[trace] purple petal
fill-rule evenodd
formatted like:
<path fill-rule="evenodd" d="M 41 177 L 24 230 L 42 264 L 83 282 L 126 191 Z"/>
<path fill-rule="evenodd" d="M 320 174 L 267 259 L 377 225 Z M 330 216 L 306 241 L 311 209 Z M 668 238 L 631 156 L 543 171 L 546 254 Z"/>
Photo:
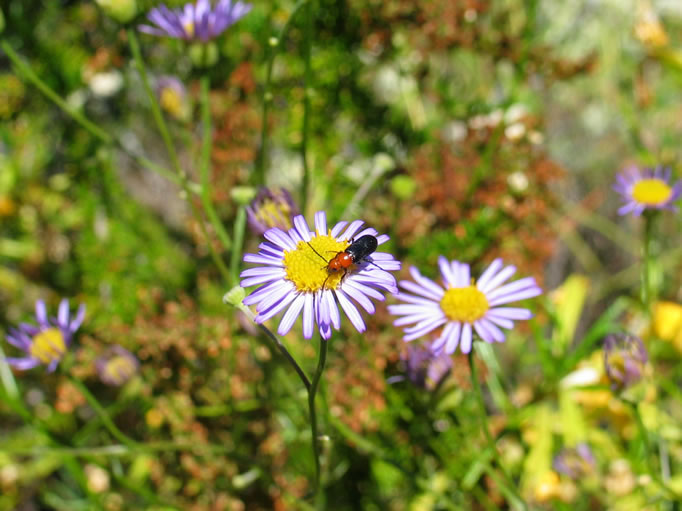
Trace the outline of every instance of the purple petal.
<path fill-rule="evenodd" d="M 366 327 L 362 318 L 358 310 L 352 303 L 345 295 L 341 289 L 336 289 L 336 296 L 341 306 L 351 322 L 356 329 L 361 333 L 365 331 Z"/>
<path fill-rule="evenodd" d="M 361 227 L 365 222 L 361 220 L 356 220 L 351 223 L 343 234 L 338 241 L 349 240 L 353 239 L 355 234 Z"/>
<path fill-rule="evenodd" d="M 308 339 L 312 338 L 314 330 L 314 295 L 310 293 L 305 293 L 305 298 L 303 310 L 303 334 L 304 338 Z"/>
<path fill-rule="evenodd" d="M 259 311 L 254 320 L 257 324 L 261 324 L 271 318 L 277 314 L 282 310 L 298 296 L 297 294 L 292 293 L 285 295 L 283 299 L 268 310 L 266 311 Z"/>
<path fill-rule="evenodd" d="M 467 354 L 471 351 L 472 345 L 472 331 L 471 324 L 467 323 L 464 323 L 462 328 L 460 349 L 462 353 Z"/>
<path fill-rule="evenodd" d="M 482 274 L 477 281 L 476 285 L 479 290 L 483 290 L 491 279 L 502 269 L 503 265 L 502 259 L 498 258 L 492 262 Z"/>
<path fill-rule="evenodd" d="M 280 229 L 276 227 L 270 229 L 264 233 L 264 237 L 275 245 L 287 251 L 296 250 L 296 245 L 286 233 Z"/>
<path fill-rule="evenodd" d="M 286 272 L 283 269 L 278 275 L 273 271 L 272 273 L 253 277 L 244 279 L 240 283 L 240 287 L 249 287 L 255 285 L 259 285 L 273 280 L 282 279 L 286 276 Z"/>
<path fill-rule="evenodd" d="M 471 285 L 470 268 L 468 264 L 464 263 L 460 263 L 457 261 L 453 261 L 451 265 L 453 273 L 456 277 L 457 287 L 467 287 Z"/>
<path fill-rule="evenodd" d="M 283 316 L 277 331 L 279 335 L 285 335 L 290 331 L 303 307 L 305 300 L 305 294 L 300 294 L 298 295 L 292 295 L 295 299 L 289 308 Z"/>
<path fill-rule="evenodd" d="M 511 278 L 516 271 L 516 266 L 508 266 L 503 269 L 496 275 L 492 278 L 484 285 L 477 283 L 477 287 L 482 293 L 486 294 L 501 285 L 510 278 Z"/>
<path fill-rule="evenodd" d="M 315 215 L 314 219 L 316 231 L 318 235 L 327 235 L 327 230 L 326 213 L 323 211 L 318 211 Z"/>
<path fill-rule="evenodd" d="M 439 327 L 448 321 L 446 317 L 433 317 L 433 316 L 405 330 L 406 335 L 402 338 L 407 342 L 423 336 Z"/>
<path fill-rule="evenodd" d="M 268 296 L 270 293 L 274 292 L 281 286 L 287 287 L 295 292 L 295 288 L 291 282 L 287 281 L 276 280 L 259 288 L 255 290 L 243 300 L 244 304 L 249 306 L 259 302 L 263 299 L 264 296 Z"/>
<path fill-rule="evenodd" d="M 293 222 L 296 230 L 302 238 L 303 240 L 308 242 L 312 239 L 310 234 L 310 230 L 308 225 L 303 215 L 298 215 L 294 218 Z"/>
<path fill-rule="evenodd" d="M 404 293 L 398 293 L 394 295 L 396 299 L 404 301 L 409 303 L 422 305 L 439 307 L 439 302 L 426 298 L 419 297 Z"/>
<path fill-rule="evenodd" d="M 28 370 L 40 365 L 40 361 L 37 359 L 32 357 L 20 358 L 8 357 L 3 360 L 11 366 L 19 370 Z"/>
<path fill-rule="evenodd" d="M 495 317 L 508 319 L 513 320 L 527 320 L 533 317 L 532 311 L 524 308 L 502 307 L 491 308 L 486 315 Z"/>
<path fill-rule="evenodd" d="M 340 221 L 335 225 L 331 231 L 331 236 L 336 239 L 340 233 L 348 223 L 348 222 L 344 221 Z"/>
<path fill-rule="evenodd" d="M 330 314 L 331 322 L 335 329 L 339 330 L 340 326 L 340 314 L 336 302 L 334 298 L 335 294 L 333 291 L 324 291 L 323 296 L 327 303 L 329 310 Z"/>
<path fill-rule="evenodd" d="M 457 284 L 457 279 L 448 260 L 443 256 L 438 256 L 438 265 L 445 284 L 452 287 L 459 287 Z"/>
<path fill-rule="evenodd" d="M 492 334 L 481 321 L 482 320 L 478 320 L 474 322 L 473 327 L 476 333 L 480 336 L 482 340 L 488 343 L 493 343 L 494 341 Z"/>
<path fill-rule="evenodd" d="M 428 290 L 440 301 L 444 294 L 444 290 L 437 284 L 430 279 L 420 274 L 416 267 L 411 267 L 409 271 L 414 280 L 418 284 L 423 288 Z"/>
<path fill-rule="evenodd" d="M 276 281 L 279 285 L 272 289 L 267 296 L 264 297 L 257 306 L 257 312 L 261 312 L 267 310 L 285 297 L 287 294 L 296 292 L 294 285 L 285 281 Z"/>
<path fill-rule="evenodd" d="M 45 302 L 41 299 L 36 301 L 35 307 L 36 313 L 36 318 L 38 322 L 42 327 L 48 325 L 48 320 L 46 307 Z"/>
<path fill-rule="evenodd" d="M 71 322 L 68 328 L 71 334 L 72 333 L 76 332 L 81 325 L 83 321 L 85 316 L 86 308 L 85 304 L 80 304 L 79 308 L 78 308 L 76 316 Z"/>
<path fill-rule="evenodd" d="M 283 262 L 282 258 L 259 254 L 252 254 L 248 253 L 243 256 L 243 261 L 247 263 L 251 263 L 271 265 L 281 267 L 283 267 Z"/>
<path fill-rule="evenodd" d="M 343 291 L 360 305 L 364 310 L 370 314 L 374 314 L 376 310 L 373 303 L 369 299 L 366 295 L 359 290 L 348 283 L 343 286 Z"/>

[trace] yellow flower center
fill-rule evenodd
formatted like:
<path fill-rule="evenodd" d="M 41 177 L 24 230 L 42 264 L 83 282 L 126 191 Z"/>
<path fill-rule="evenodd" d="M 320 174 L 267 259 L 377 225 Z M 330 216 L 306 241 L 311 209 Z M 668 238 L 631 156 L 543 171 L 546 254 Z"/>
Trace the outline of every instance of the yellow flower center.
<path fill-rule="evenodd" d="M 61 331 L 57 328 L 49 328 L 40 332 L 33 337 L 32 343 L 30 349 L 30 354 L 45 364 L 49 364 L 50 362 L 61 359 L 66 351 L 66 345 L 64 337 Z"/>
<path fill-rule="evenodd" d="M 160 94 L 160 103 L 163 109 L 165 110 L 175 117 L 182 117 L 182 99 L 180 94 L 172 87 L 164 87 Z"/>
<path fill-rule="evenodd" d="M 183 26 L 185 32 L 189 38 L 193 38 L 195 31 L 195 26 L 193 22 L 191 21 L 187 21 Z"/>
<path fill-rule="evenodd" d="M 116 356 L 107 361 L 104 367 L 103 371 L 109 379 L 118 383 L 121 383 L 129 377 L 135 372 L 135 366 L 128 358 L 121 356 Z"/>
<path fill-rule="evenodd" d="M 336 289 L 344 275 L 344 271 L 334 272 L 329 272 L 327 268 L 329 261 L 339 252 L 343 252 L 350 245 L 346 242 L 338 242 L 330 235 L 319 235 L 312 238 L 309 244 L 304 241 L 300 241 L 294 250 L 285 252 L 284 263 L 287 277 L 296 287 L 299 292 L 315 292 L 321 289 Z"/>
<path fill-rule="evenodd" d="M 284 201 L 277 202 L 266 198 L 257 208 L 255 216 L 260 222 L 269 227 L 278 227 L 287 230 L 292 228 L 291 215 L 291 208 L 289 204 Z"/>
<path fill-rule="evenodd" d="M 445 315 L 451 320 L 468 323 L 472 323 L 483 317 L 489 308 L 489 304 L 485 295 L 473 285 L 462 288 L 450 288 L 446 290 L 443 297 L 440 302 L 440 306 Z"/>
<path fill-rule="evenodd" d="M 632 191 L 632 196 L 637 202 L 648 205 L 659 205 L 665 203 L 672 195 L 672 188 L 663 181 L 656 178 L 649 178 L 647 179 L 643 179 L 636 183 Z"/>

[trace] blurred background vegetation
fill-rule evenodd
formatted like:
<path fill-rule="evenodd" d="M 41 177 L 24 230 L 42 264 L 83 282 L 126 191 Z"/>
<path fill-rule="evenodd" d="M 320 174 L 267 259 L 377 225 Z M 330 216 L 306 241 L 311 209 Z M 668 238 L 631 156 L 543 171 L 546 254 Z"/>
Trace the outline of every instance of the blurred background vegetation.
<path fill-rule="evenodd" d="M 493 455 L 517 479 L 526 500 L 541 509 L 669 509 L 651 486 L 651 468 L 632 414 L 607 389 L 567 390 L 559 381 L 580 366 L 603 372 L 600 342 L 611 330 L 627 328 L 646 336 L 653 367 L 642 394 L 655 457 L 682 493 L 682 421 L 680 340 L 655 330 L 635 303 L 638 293 L 639 222 L 615 216 L 618 201 L 611 189 L 615 173 L 628 164 L 669 165 L 677 176 L 682 149 L 682 6 L 676 1 L 617 0 L 315 0 L 314 7 L 309 161 L 314 177 L 306 213 L 324 209 L 331 220 L 360 218 L 392 238 L 388 248 L 407 266 L 416 265 L 435 278 L 438 254 L 470 263 L 477 272 L 497 256 L 537 279 L 548 293 L 531 325 L 511 333 L 507 343 L 481 353 L 498 453 L 487 452 L 469 387 L 466 359 L 455 355 L 453 372 L 435 393 L 386 379 L 401 373 L 402 335 L 381 306 L 363 335 L 348 329 L 333 337 L 322 391 L 325 481 L 328 510 L 514 509 L 512 499 L 501 493 L 490 465 Z M 53 311 L 63 295 L 88 305 L 74 366 L 123 431 L 141 442 L 171 441 L 196 445 L 196 450 L 76 455 L 59 451 L 44 434 L 24 423 L 5 403 L 15 384 L 28 407 L 64 445 L 86 448 L 114 443 L 77 389 L 64 376 L 36 370 L 12 375 L 4 365 L 0 412 L 0 509 L 167 509 L 210 510 L 307 509 L 303 500 L 313 471 L 304 391 L 275 351 L 220 299 L 228 288 L 211 261 L 208 246 L 178 186 L 140 166 L 135 154 L 171 166 L 155 128 L 123 27 L 90 0 L 0 2 L 5 21 L 1 36 L 52 89 L 119 143 L 104 144 L 58 108 L 0 54 L 0 330 L 29 319 L 36 299 L 45 298 Z M 304 87 L 303 20 L 293 1 L 255 1 L 253 11 L 219 39 L 220 62 L 206 71 L 197 70 L 181 42 L 141 35 L 144 57 L 154 80 L 173 74 L 187 87 L 186 109 L 167 113 L 182 165 L 197 181 L 200 149 L 199 75 L 209 74 L 214 131 L 211 158 L 211 199 L 229 233 L 238 211 L 235 187 L 252 186 L 260 141 L 268 57 L 273 56 L 266 184 L 288 188 L 299 201 Z M 667 215 L 656 238 L 655 286 L 659 297 L 672 302 L 682 302 L 681 216 Z M 140 357 L 141 374 L 119 390 L 99 384 L 92 361 L 111 344 L 120 344 Z M 551 471 L 552 457 L 580 442 L 589 442 L 598 462 L 589 474 L 574 479 Z M 316 348 L 295 329 L 284 340 L 305 367 L 313 368 Z M 138 0 L 137 24 L 156 2 Z M 258 236 L 249 235 L 244 251 L 257 251 Z M 287 29 L 277 47 L 268 43 Z M 83 481 L 69 466 L 83 467 Z"/>

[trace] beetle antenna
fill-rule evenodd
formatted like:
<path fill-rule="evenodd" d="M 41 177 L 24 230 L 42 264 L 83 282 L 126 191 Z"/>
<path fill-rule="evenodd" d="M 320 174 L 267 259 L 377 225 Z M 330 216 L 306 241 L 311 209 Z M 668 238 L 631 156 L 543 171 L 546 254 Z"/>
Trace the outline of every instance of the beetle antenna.
<path fill-rule="evenodd" d="M 312 246 L 310 242 L 306 241 L 306 242 L 311 249 L 323 260 L 327 263 L 330 263 Z"/>

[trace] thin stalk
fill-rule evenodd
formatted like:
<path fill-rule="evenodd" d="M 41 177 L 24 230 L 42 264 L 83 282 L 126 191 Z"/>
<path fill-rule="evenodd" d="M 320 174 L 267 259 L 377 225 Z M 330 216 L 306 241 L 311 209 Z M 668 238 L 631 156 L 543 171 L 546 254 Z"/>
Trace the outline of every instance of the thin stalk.
<path fill-rule="evenodd" d="M 256 159 L 253 186 L 265 186 L 265 161 L 267 157 L 267 144 L 269 135 L 268 124 L 269 109 L 273 99 L 272 88 L 272 77 L 275 58 L 290 27 L 295 15 L 303 5 L 307 4 L 311 0 L 302 0 L 295 5 L 290 15 L 278 36 L 269 38 L 268 43 L 268 49 L 266 73 L 266 80 L 263 89 L 261 119 L 261 131 L 260 144 Z"/>
<path fill-rule="evenodd" d="M 140 165 L 180 185 L 180 179 L 168 169 L 153 162 L 145 157 L 135 154 L 126 148 L 121 141 L 111 136 L 71 106 L 44 81 L 21 58 L 7 42 L 2 40 L 0 46 L 5 52 L 19 74 L 34 86 L 59 108 L 93 136 L 105 144 L 113 145 L 136 161 Z M 196 183 L 189 183 L 188 189 L 193 193 L 198 193 L 198 187 Z"/>
<path fill-rule="evenodd" d="M 638 408 L 637 403 L 621 397 L 621 399 L 630 409 L 635 419 L 638 428 L 639 436 L 641 437 L 644 450 L 644 456 L 646 460 L 646 465 L 649 470 L 649 474 L 670 497 L 677 498 L 676 492 L 673 491 L 662 479 L 659 475 L 655 465 L 652 461 L 652 451 L 649 439 L 649 433 L 645 426 Z"/>
<path fill-rule="evenodd" d="M 310 394 L 311 388 L 311 383 L 306 374 L 287 349 L 281 342 L 278 337 L 271 332 L 268 328 L 261 324 L 260 323 L 259 327 L 276 346 L 280 352 L 287 360 L 297 373 L 302 382 L 306 388 L 307 392 Z"/>
<path fill-rule="evenodd" d="M 311 178 L 311 172 L 308 163 L 308 148 L 310 125 L 310 100 L 312 88 L 311 85 L 312 80 L 311 61 L 313 5 L 311 0 L 306 7 L 304 26 L 304 47 L 303 51 L 305 68 L 304 73 L 303 117 L 302 138 L 300 149 L 303 167 L 303 176 L 300 202 L 301 206 L 301 211 L 305 212 L 309 193 Z"/>
<path fill-rule="evenodd" d="M 269 133 L 268 124 L 269 108 L 273 98 L 271 90 L 272 74 L 277 47 L 280 43 L 280 39 L 270 38 L 267 44 L 267 57 L 268 59 L 266 71 L 266 76 L 262 98 L 261 127 L 260 144 L 256 158 L 254 177 L 254 186 L 260 187 L 265 186 L 265 160 L 267 153 L 267 145 Z"/>
<path fill-rule="evenodd" d="M 201 198 L 202 206 L 208 218 L 225 250 L 229 250 L 231 245 L 231 240 L 215 210 L 210 195 L 210 158 L 212 142 L 212 127 L 209 92 L 210 88 L 209 80 L 208 76 L 204 75 L 200 79 L 201 87 L 201 107 L 202 129 L 202 143 L 200 163 Z"/>
<path fill-rule="evenodd" d="M 644 218 L 644 229 L 642 251 L 643 258 L 641 272 L 641 282 L 642 280 L 641 297 L 643 306 L 647 315 L 651 314 L 651 304 L 653 299 L 651 285 L 651 246 L 653 239 L 653 230 L 655 218 L 655 212 L 653 213 L 646 211 L 643 216 Z"/>
<path fill-rule="evenodd" d="M 242 258 L 242 250 L 245 234 L 247 219 L 246 206 L 240 205 L 234 223 L 234 232 L 233 236 L 234 242 L 231 253 L 230 266 L 230 285 L 233 286 L 237 285 L 239 281 L 239 268 Z"/>
<path fill-rule="evenodd" d="M 191 193 L 188 183 L 187 174 L 182 168 L 179 161 L 177 153 L 156 97 L 151 88 L 137 38 L 133 29 L 128 29 L 127 34 L 134 60 L 150 103 L 153 118 L 162 137 L 173 166 L 180 181 L 180 185 L 186 193 L 187 201 L 207 243 L 213 260 L 226 283 L 230 283 L 230 278 L 228 270 L 215 248 L 209 235 L 204 220 L 192 200 L 189 200 Z"/>
<path fill-rule="evenodd" d="M 67 375 L 69 380 L 85 398 L 89 405 L 97 414 L 105 427 L 115 439 L 119 441 L 128 447 L 137 449 L 139 446 L 138 442 L 137 442 L 126 435 L 115 425 L 104 408 L 95 397 L 79 379 L 71 375 Z"/>
<path fill-rule="evenodd" d="M 478 372 L 475 364 L 474 355 L 473 347 L 468 355 L 468 359 L 470 371 L 470 377 L 480 409 L 481 425 L 489 447 L 495 458 L 498 454 L 495 441 L 491 434 L 488 426 L 486 406 L 480 384 L 478 380 Z M 504 486 L 507 493 L 514 496 L 523 509 L 527 509 L 524 501 L 517 491 L 511 478 L 504 467 L 500 465 L 501 471 L 505 480 Z"/>
<path fill-rule="evenodd" d="M 315 407 L 315 399 L 320 380 L 325 366 L 328 346 L 327 341 L 320 337 L 320 347 L 317 367 L 312 380 L 311 386 L 308 393 L 308 400 L 311 426 L 312 444 L 315 466 L 315 477 L 312 491 L 312 495 L 316 495 L 320 488 L 320 448 L 318 440 L 318 434 L 317 417 Z"/>

